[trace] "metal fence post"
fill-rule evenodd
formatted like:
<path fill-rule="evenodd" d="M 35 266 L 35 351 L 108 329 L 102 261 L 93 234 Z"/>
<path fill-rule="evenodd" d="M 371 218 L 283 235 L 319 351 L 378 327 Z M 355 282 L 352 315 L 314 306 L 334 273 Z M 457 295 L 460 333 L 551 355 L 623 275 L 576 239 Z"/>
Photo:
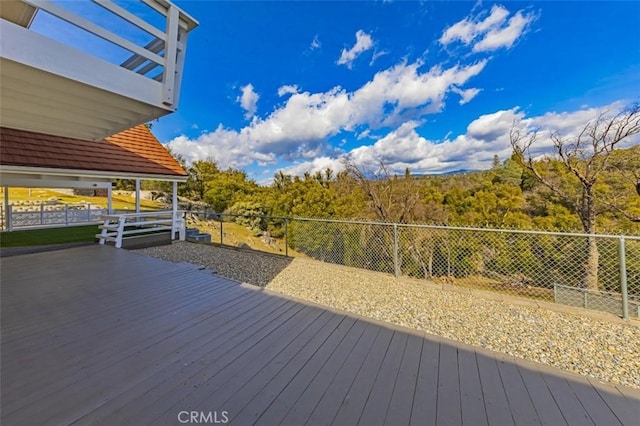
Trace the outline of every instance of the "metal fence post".
<path fill-rule="evenodd" d="M 68 213 L 69 213 L 68 208 L 68 204 L 65 204 L 64 207 L 65 207 L 64 212 L 65 210 L 65 225 L 67 225 L 69 224 L 69 220 Z"/>
<path fill-rule="evenodd" d="M 13 210 L 12 212 L 13 207 L 10 203 L 7 207 L 6 216 L 6 228 L 9 232 L 13 231 L 13 217 L 12 219 Z"/>
<path fill-rule="evenodd" d="M 288 257 L 288 218 L 285 218 L 285 234 L 284 238 L 285 250 L 285 256 Z"/>
<path fill-rule="evenodd" d="M 620 273 L 620 283 L 622 298 L 622 305 L 623 319 L 628 320 L 629 319 L 627 279 L 626 268 L 625 238 L 620 236 L 619 241 L 619 251 Z"/>
<path fill-rule="evenodd" d="M 396 278 L 400 277 L 401 273 L 400 268 L 398 256 L 398 227 L 396 223 L 393 224 L 394 238 L 393 243 L 394 245 L 393 250 L 394 268 L 395 276 Z"/>
<path fill-rule="evenodd" d="M 92 221 L 91 220 L 91 205 L 89 202 L 87 205 L 87 214 L 88 222 Z"/>
<path fill-rule="evenodd" d="M 223 215 L 221 214 L 219 215 L 220 219 L 220 244 L 223 245 Z"/>
<path fill-rule="evenodd" d="M 44 204 L 41 203 L 40 206 L 40 225 L 44 225 Z"/>

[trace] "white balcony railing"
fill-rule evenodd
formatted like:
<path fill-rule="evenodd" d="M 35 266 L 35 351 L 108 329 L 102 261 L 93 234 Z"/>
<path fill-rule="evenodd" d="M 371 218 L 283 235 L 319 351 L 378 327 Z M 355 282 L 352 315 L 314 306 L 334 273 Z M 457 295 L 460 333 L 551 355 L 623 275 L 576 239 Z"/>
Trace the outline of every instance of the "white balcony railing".
<path fill-rule="evenodd" d="M 121 5 L 109 0 L 92 0 L 88 2 L 55 2 L 47 0 L 2 1 L 1 13 L 0 40 L 2 110 L 0 116 L 2 126 L 85 139 L 99 139 L 174 111 L 178 105 L 188 32 L 199 25 L 194 19 L 168 0 L 141 0 L 135 3 L 125 2 Z"/>

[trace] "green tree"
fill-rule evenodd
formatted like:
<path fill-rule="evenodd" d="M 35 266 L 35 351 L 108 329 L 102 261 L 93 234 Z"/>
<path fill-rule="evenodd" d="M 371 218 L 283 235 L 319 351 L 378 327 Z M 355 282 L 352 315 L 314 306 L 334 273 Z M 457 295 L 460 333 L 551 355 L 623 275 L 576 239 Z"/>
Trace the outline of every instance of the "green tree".
<path fill-rule="evenodd" d="M 235 203 L 239 201 L 245 201 L 256 192 L 258 191 L 258 186 L 254 181 L 249 179 L 244 171 L 230 168 L 216 174 L 205 183 L 207 189 L 204 195 L 204 201 L 217 212 L 223 212 Z"/>
<path fill-rule="evenodd" d="M 211 159 L 206 160 L 199 160 L 192 163 L 188 170 L 189 177 L 186 183 L 186 189 L 192 199 L 199 201 L 204 200 L 205 194 L 209 188 L 208 184 L 217 177 L 220 171 L 216 163 Z"/>

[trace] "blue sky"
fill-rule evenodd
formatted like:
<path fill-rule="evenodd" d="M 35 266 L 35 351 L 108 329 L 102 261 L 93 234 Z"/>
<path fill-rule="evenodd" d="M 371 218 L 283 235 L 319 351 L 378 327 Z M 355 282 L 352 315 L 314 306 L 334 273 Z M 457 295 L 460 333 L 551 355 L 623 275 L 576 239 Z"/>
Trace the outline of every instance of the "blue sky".
<path fill-rule="evenodd" d="M 190 161 L 211 158 L 224 167 L 243 168 L 259 182 L 267 183 L 278 169 L 297 174 L 331 167 L 338 170 L 345 154 L 363 164 L 382 160 L 398 172 L 408 167 L 417 174 L 488 168 L 495 153 L 505 160 L 510 154 L 508 131 L 515 119 L 552 130 L 570 131 L 602 109 L 614 109 L 640 98 L 640 2 L 410 2 L 406 1 L 298 2 L 230 2 L 175 0 L 177 4 L 201 23 L 190 35 L 179 111 L 154 123 L 153 131 L 158 138 Z"/>

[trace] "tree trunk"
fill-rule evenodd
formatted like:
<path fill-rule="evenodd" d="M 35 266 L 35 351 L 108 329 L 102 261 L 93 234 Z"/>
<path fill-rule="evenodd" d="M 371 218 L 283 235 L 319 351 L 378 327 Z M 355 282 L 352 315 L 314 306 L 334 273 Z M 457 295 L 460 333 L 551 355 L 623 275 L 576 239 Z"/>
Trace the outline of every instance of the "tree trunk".
<path fill-rule="evenodd" d="M 584 231 L 589 235 L 587 238 L 587 258 L 585 264 L 585 274 L 583 287 L 590 290 L 599 290 L 598 281 L 599 253 L 597 243 L 597 239 L 594 235 L 596 230 L 595 223 L 596 217 L 592 186 L 584 187 L 583 193 L 581 210 L 580 215 Z"/>

